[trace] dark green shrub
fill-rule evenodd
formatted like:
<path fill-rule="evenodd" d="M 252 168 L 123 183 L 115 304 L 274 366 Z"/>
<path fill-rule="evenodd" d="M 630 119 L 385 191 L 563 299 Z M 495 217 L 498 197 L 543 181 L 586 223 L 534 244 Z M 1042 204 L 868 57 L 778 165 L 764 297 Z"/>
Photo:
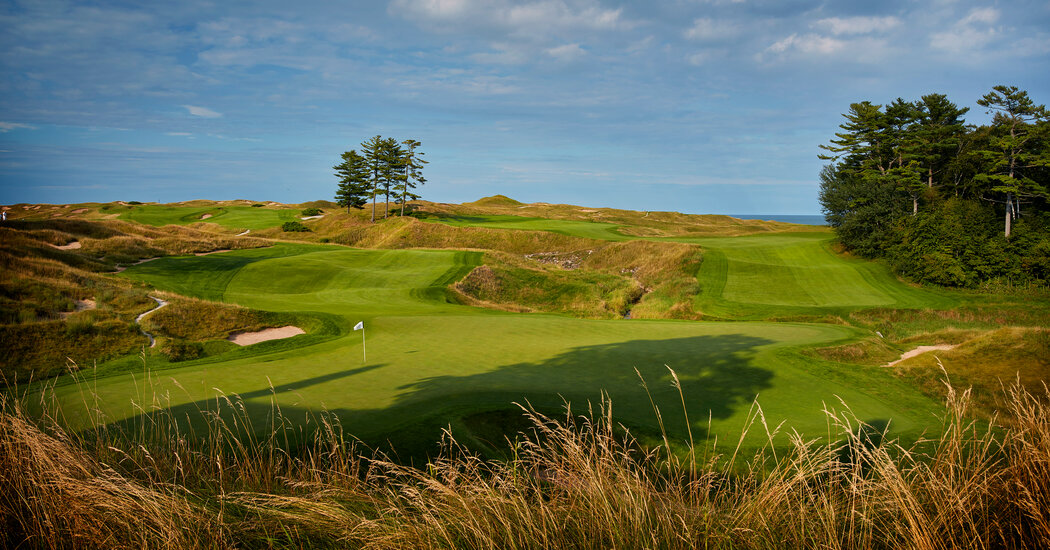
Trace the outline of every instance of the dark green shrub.
<path fill-rule="evenodd" d="M 302 210 L 301 215 L 305 217 L 317 216 L 322 214 L 322 210 L 314 207 L 310 207 Z"/>
<path fill-rule="evenodd" d="M 139 205 L 143 204 L 142 202 L 138 201 L 127 201 L 127 204 L 130 205 Z"/>
<path fill-rule="evenodd" d="M 255 203 L 250 205 L 252 207 L 264 207 L 265 205 L 261 203 Z"/>
<path fill-rule="evenodd" d="M 202 357 L 204 349 L 202 344 L 198 342 L 192 342 L 177 340 L 170 340 L 163 346 L 162 351 L 168 358 L 172 362 L 178 362 L 196 359 Z"/>
<path fill-rule="evenodd" d="M 326 237 L 322 237 L 324 238 L 320 238 L 319 241 L 321 243 L 328 243 L 331 241 L 330 238 Z"/>
<path fill-rule="evenodd" d="M 287 232 L 309 232 L 310 229 L 298 221 L 289 221 L 282 224 L 282 231 Z"/>

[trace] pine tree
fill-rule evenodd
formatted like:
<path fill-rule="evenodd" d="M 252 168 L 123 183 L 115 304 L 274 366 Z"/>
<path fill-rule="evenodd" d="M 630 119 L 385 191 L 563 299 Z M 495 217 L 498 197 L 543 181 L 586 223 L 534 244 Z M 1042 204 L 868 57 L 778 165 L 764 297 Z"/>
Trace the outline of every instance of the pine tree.
<path fill-rule="evenodd" d="M 977 175 L 977 180 L 991 184 L 990 191 L 1005 194 L 1004 236 L 1010 238 L 1012 222 L 1019 215 L 1018 202 L 1022 197 L 1050 197 L 1047 188 L 1030 177 L 1028 170 L 1040 166 L 1050 165 L 1050 150 L 1034 147 L 1040 126 L 1045 127 L 1050 115 L 1044 105 L 1035 105 L 1026 92 L 1013 86 L 999 85 L 976 102 L 995 115 L 992 124 L 995 131 L 989 141 L 990 147 L 982 152 L 991 163 L 990 173 Z"/>
<path fill-rule="evenodd" d="M 335 174 L 339 179 L 339 183 L 335 197 L 337 204 L 347 207 L 348 214 L 351 207 L 361 209 L 366 203 L 372 187 L 369 177 L 369 168 L 367 159 L 359 154 L 354 149 L 343 153 L 341 157 L 343 162 L 333 167 Z"/>

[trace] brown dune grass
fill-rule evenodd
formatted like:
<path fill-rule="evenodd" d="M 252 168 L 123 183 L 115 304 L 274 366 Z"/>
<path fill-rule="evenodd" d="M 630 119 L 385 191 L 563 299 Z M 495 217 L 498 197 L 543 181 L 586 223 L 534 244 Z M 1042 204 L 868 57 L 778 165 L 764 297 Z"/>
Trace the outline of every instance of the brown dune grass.
<path fill-rule="evenodd" d="M 405 466 L 360 448 L 327 413 L 316 418 L 310 433 L 285 420 L 276 404 L 269 435 L 256 436 L 236 399 L 218 398 L 207 433 L 185 434 L 161 409 L 130 431 L 105 428 L 75 434 L 61 430 L 53 415 L 30 416 L 24 402 L 8 393 L 0 397 L 0 515 L 6 528 L 0 534 L 0 545 L 51 548 L 213 547 L 490 548 L 1046 548 L 1050 541 L 1050 392 L 1034 395 L 1015 385 L 1006 393 L 1011 423 L 989 425 L 968 420 L 969 393 L 949 391 L 942 428 L 930 437 L 906 448 L 853 417 L 848 410 L 827 410 L 830 428 L 841 436 L 831 443 L 794 436 L 791 449 L 769 447 L 752 457 L 739 456 L 739 447 L 722 456 L 705 445 L 684 457 L 669 452 L 670 445 L 644 450 L 612 420 L 610 402 L 587 414 L 550 418 L 524 407 L 533 428 L 520 435 L 507 461 L 485 461 L 472 456 L 447 432 L 442 455 L 421 468 Z M 750 428 L 770 431 L 757 404 L 752 409 Z M 294 454 L 285 447 L 290 436 L 305 442 Z"/>

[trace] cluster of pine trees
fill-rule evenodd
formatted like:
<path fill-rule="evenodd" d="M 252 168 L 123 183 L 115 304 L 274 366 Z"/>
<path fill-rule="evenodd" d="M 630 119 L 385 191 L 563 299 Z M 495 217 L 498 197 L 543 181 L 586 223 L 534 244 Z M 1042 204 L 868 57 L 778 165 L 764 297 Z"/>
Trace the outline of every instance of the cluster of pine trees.
<path fill-rule="evenodd" d="M 827 220 L 847 249 L 862 256 L 886 258 L 901 275 L 919 281 L 948 286 L 974 287 L 990 282 L 1025 285 L 1050 283 L 1050 112 L 1042 105 L 1036 105 L 1022 89 L 999 85 L 976 102 L 994 116 L 989 125 L 968 125 L 963 118 L 969 108 L 960 108 L 941 94 L 931 94 L 911 103 L 900 98 L 884 107 L 867 101 L 852 104 L 840 131 L 819 158 L 831 161 L 821 172 L 820 201 Z"/>
<path fill-rule="evenodd" d="M 421 198 L 412 191 L 426 182 L 422 174 L 423 165 L 428 163 L 421 157 L 425 154 L 417 150 L 422 145 L 418 140 L 409 139 L 399 142 L 395 139 L 377 135 L 361 143 L 361 154 L 354 149 L 341 154 L 342 162 L 333 167 L 339 183 L 335 197 L 337 204 L 350 208 L 362 209 L 371 197 L 372 203 L 371 222 L 376 220 L 376 197 L 381 194 L 385 195 L 385 204 L 389 205 L 391 193 L 400 206 L 400 215 L 405 215 L 405 202 Z M 387 216 L 388 208 L 384 207 L 383 218 Z"/>

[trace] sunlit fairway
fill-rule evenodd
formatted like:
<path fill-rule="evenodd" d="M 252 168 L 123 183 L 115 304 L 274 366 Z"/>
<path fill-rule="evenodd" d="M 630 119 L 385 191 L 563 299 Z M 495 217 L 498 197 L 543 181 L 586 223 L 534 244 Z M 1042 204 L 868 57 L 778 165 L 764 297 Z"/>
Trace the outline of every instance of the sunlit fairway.
<path fill-rule="evenodd" d="M 278 226 L 285 222 L 298 219 L 300 210 L 294 209 L 255 208 L 248 206 L 179 206 L 157 205 L 138 205 L 129 207 L 120 214 L 120 218 L 154 226 L 173 225 L 186 225 L 197 222 L 214 223 L 231 229 L 256 230 Z"/>
<path fill-rule="evenodd" d="M 591 321 L 553 315 L 504 313 L 447 303 L 444 288 L 480 262 L 480 253 L 437 250 L 360 250 L 326 246 L 281 244 L 267 249 L 244 250 L 199 257 L 164 258 L 127 269 L 125 275 L 167 290 L 273 311 L 310 312 L 340 319 L 340 336 L 320 342 L 299 336 L 308 345 L 275 349 L 272 353 L 222 362 L 205 362 L 154 373 L 147 385 L 142 375 L 105 377 L 89 383 L 111 422 L 134 418 L 143 402 L 173 407 L 177 418 L 191 417 L 219 394 L 240 394 L 253 421 L 265 432 L 274 399 L 288 418 L 303 418 L 305 410 L 337 412 L 349 432 L 372 441 L 389 439 L 401 447 L 432 441 L 437 428 L 451 424 L 464 438 L 493 439 L 513 402 L 529 402 L 546 411 L 558 411 L 566 399 L 579 411 L 600 400 L 603 392 L 613 399 L 616 419 L 650 436 L 657 434 L 656 415 L 634 369 L 645 378 L 672 434 L 681 441 L 686 437 L 678 394 L 671 386 L 668 366 L 679 374 L 696 436 L 705 436 L 710 414 L 712 433 L 723 441 L 739 432 L 757 395 L 770 425 L 781 423 L 817 437 L 828 432 L 823 406 L 837 406 L 841 397 L 863 420 L 890 420 L 897 431 L 914 433 L 926 426 L 935 405 L 877 367 L 846 370 L 795 354 L 797 347 L 855 337 L 854 329 L 832 325 L 619 320 Z M 67 385 L 58 389 L 68 411 L 81 407 L 82 389 Z M 367 361 L 362 358 L 362 333 L 350 330 L 360 320 L 366 325 Z"/>

